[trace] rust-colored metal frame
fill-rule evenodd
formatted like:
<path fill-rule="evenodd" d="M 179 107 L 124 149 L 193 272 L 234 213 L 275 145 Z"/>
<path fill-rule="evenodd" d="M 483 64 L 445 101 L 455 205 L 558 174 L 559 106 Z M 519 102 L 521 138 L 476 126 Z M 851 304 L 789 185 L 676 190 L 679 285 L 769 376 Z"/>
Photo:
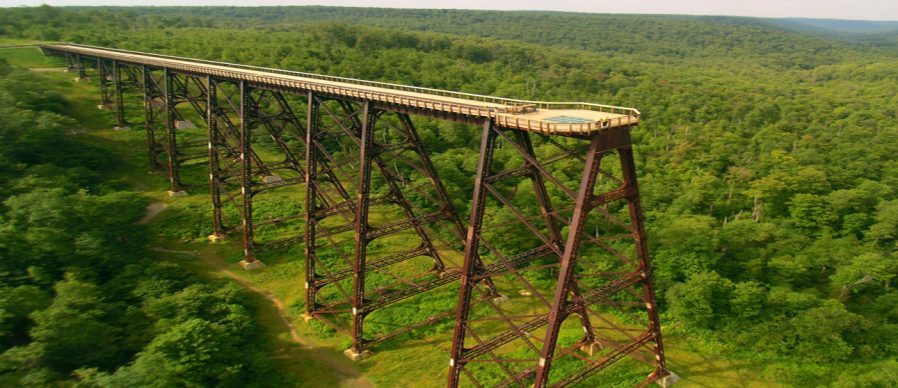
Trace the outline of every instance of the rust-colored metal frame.
<path fill-rule="evenodd" d="M 503 386 L 567 386 L 584 381 L 624 356 L 649 349 L 652 357 L 637 354 L 637 358 L 649 363 L 653 369 L 643 383 L 654 381 L 667 375 L 653 288 L 628 127 L 599 132 L 579 142 L 588 141 L 587 148 L 544 137 L 542 151 L 555 148 L 555 154 L 538 157 L 528 133 L 498 128 L 490 121 L 484 121 L 480 155 L 474 189 L 456 322 L 451 353 L 448 385 Z M 504 250 L 487 240 L 484 218 L 490 202 L 496 212 L 510 212 L 518 234 L 535 238 L 536 245 Z M 501 289 L 519 288 L 532 304 L 543 309 L 521 311 L 489 301 L 486 307 L 476 310 L 474 290 L 485 276 L 491 276 Z M 540 209 L 529 213 L 511 200 L 513 193 L 502 192 L 500 182 L 529 179 Z M 602 307 L 631 313 L 640 306 L 646 313 L 641 329 L 629 328 L 606 317 Z M 567 347 L 559 348 L 559 337 L 563 324 L 574 315 L 583 331 L 582 337 Z M 494 162 L 499 139 L 522 164 L 497 171 Z M 583 168 L 576 191 L 562 177 L 561 161 L 574 161 Z M 574 372 L 551 375 L 553 362 L 562 358 L 579 364 Z M 619 157 L 620 179 L 599 163 L 614 153 Z M 539 286 L 532 273 L 558 273 L 553 287 Z M 589 256 L 606 256 L 595 266 L 580 254 L 585 245 L 592 245 Z M 584 232 L 590 215 L 599 217 L 591 223 L 604 232 L 588 237 Z M 627 210 L 626 221 L 620 218 L 608 207 L 623 201 Z M 546 182 L 550 182 L 552 191 L 564 207 L 551 202 Z M 640 295 L 637 301 L 621 301 L 621 295 Z M 475 260 L 479 251 L 486 265 L 482 268 Z M 479 370 L 469 371 L 471 365 L 490 365 Z M 567 237 L 562 239 L 560 224 L 567 228 Z M 631 249 L 631 254 L 622 253 L 621 245 Z M 609 235 L 611 229 L 624 230 L 620 234 Z M 593 323 L 601 320 L 601 333 Z M 604 185 L 596 185 L 599 178 L 604 179 Z M 608 265 L 616 259 L 619 265 Z"/>
<path fill-rule="evenodd" d="M 96 60 L 103 106 L 115 105 L 118 126 L 128 125 L 124 113 L 123 88 L 139 86 L 143 89 L 149 165 L 151 170 L 161 169 L 161 155 L 165 151 L 171 191 L 181 191 L 180 166 L 189 159 L 208 158 L 214 237 L 236 228 L 224 222 L 222 208 L 227 202 L 240 206 L 246 262 L 254 262 L 259 245 L 254 238 L 253 197 L 264 190 L 305 183 L 305 212 L 289 218 L 303 218 L 304 232 L 285 240 L 266 243 L 264 250 L 305 243 L 306 285 L 306 315 L 331 325 L 352 338 L 351 352 L 359 356 L 372 345 L 454 314 L 456 319 L 451 352 L 448 386 L 455 387 L 467 382 L 477 386 L 565 386 L 584 381 L 629 354 L 653 368 L 643 384 L 667 376 L 629 133 L 630 127 L 611 128 L 578 138 L 538 135 L 536 148 L 530 132 L 500 128 L 490 119 L 397 104 L 355 99 L 270 84 L 217 78 L 210 74 L 194 74 L 62 52 L 69 68 L 85 78 L 86 61 Z M 418 115 L 482 126 L 482 136 L 469 222 L 465 231 L 409 115 Z M 373 311 L 455 282 L 461 283 L 457 308 L 414 325 L 372 338 L 365 336 L 364 319 Z M 431 182 L 436 210 L 422 213 L 407 197 L 401 169 L 389 164 L 389 153 L 413 151 L 416 169 Z M 465 247 L 462 268 L 448 268 L 425 226 L 444 221 L 451 223 Z M 178 142 L 176 121 L 184 119 L 176 106 L 187 102 L 207 123 L 207 139 L 201 144 Z M 414 249 L 370 259 L 369 245 L 373 240 L 403 231 L 413 231 L 422 243 Z M 340 252 L 339 234 L 352 234 L 352 254 L 342 256 L 348 267 L 328 273 L 317 252 L 325 244 Z M 385 270 L 416 257 L 425 257 L 434 262 L 431 269 L 408 280 Z M 512 253 L 487 235 L 511 226 L 532 239 Z M 264 163 L 254 148 L 254 130 L 262 127 L 275 144 L 269 151 L 285 156 L 283 162 Z M 370 207 L 390 204 L 401 210 L 401 219 L 374 227 L 369 222 Z M 560 344 L 566 321 L 574 315 L 584 332 L 572 345 Z M 341 281 L 351 282 L 351 291 L 339 290 L 346 298 L 322 304 L 318 294 L 326 287 L 338 288 Z M 538 313 L 514 311 L 514 290 L 537 301 Z M 395 284 L 370 291 L 365 279 L 378 271 L 396 278 Z M 375 141 L 385 115 L 395 116 L 392 141 Z M 535 209 L 515 203 L 518 186 L 531 187 Z M 306 123 L 296 114 L 285 94 L 304 96 Z M 372 173 L 376 171 L 388 190 L 386 195 L 372 196 Z M 605 316 L 609 309 L 624 315 L 628 323 L 643 322 L 638 331 Z M 483 222 L 490 211 L 509 221 L 492 231 Z M 498 375 L 480 375 L 470 367 L 481 361 L 497 367 Z M 576 371 L 553 374 L 553 364 L 572 361 L 580 364 Z M 565 179 L 558 174 L 573 165 L 582 167 L 579 179 Z M 618 261 L 618 267 L 603 260 L 596 269 L 589 266 L 599 252 Z M 332 138 L 339 138 L 354 151 L 328 149 Z M 505 162 L 518 160 L 521 165 L 497 168 L 497 151 Z M 348 314 L 349 327 L 340 327 L 330 318 Z M 600 163 L 617 154 L 618 168 L 606 168 Z M 289 171 L 296 176 L 273 180 L 277 170 Z M 346 221 L 334 226 L 324 226 L 333 216 Z M 533 356 L 515 357 L 499 354 L 508 350 Z M 499 323 L 484 331 L 476 327 L 482 322 Z M 200 145 L 208 148 L 202 152 L 190 152 Z M 352 193 L 343 186 L 354 181 Z M 546 276 L 557 277 L 547 287 Z M 585 230 L 595 225 L 595 236 Z M 642 322 L 634 311 L 643 310 Z"/>

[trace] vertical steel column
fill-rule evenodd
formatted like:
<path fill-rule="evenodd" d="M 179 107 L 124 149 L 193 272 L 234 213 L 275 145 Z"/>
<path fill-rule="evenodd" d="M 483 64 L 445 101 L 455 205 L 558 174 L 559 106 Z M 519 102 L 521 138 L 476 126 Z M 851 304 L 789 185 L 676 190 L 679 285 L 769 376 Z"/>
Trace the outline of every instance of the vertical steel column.
<path fill-rule="evenodd" d="M 112 100 L 110 96 L 108 85 L 108 70 L 104 60 L 98 57 L 97 60 L 97 69 L 100 86 L 101 96 L 101 101 L 100 108 L 104 108 L 108 107 L 112 104 Z"/>
<path fill-rule="evenodd" d="M 317 138 L 320 128 L 320 109 L 319 102 L 313 92 L 309 91 L 307 97 L 307 126 L 305 136 L 306 147 L 305 160 L 305 181 L 306 185 L 305 202 L 305 220 L 306 224 L 305 237 L 305 261 L 306 279 L 305 283 L 306 295 L 306 316 L 311 318 L 317 307 L 317 295 L 318 287 L 316 283 L 317 278 L 315 265 L 317 261 L 316 255 L 317 241 L 317 209 L 318 183 L 317 163 L 318 155 Z"/>
<path fill-rule="evenodd" d="M 78 78 L 79 80 L 87 77 L 84 69 L 84 65 L 80 54 L 75 54 L 75 60 L 77 65 L 78 73 Z"/>
<path fill-rule="evenodd" d="M 628 209 L 632 224 L 637 255 L 643 272 L 643 300 L 646 305 L 650 328 L 654 338 L 655 370 L 653 374 L 657 377 L 663 377 L 669 374 L 664 353 L 659 319 L 653 283 L 651 259 L 648 253 L 648 247 L 639 193 L 632 148 L 629 146 L 618 149 L 622 170 L 622 174 L 625 186 L 632 188 L 632 194 L 627 197 Z"/>
<path fill-rule="evenodd" d="M 127 127 L 127 123 L 124 116 L 123 89 L 121 73 L 121 69 L 117 60 L 113 59 L 112 62 L 112 70 L 114 83 L 115 97 L 115 103 L 117 128 L 120 129 Z M 105 81 L 106 75 L 102 71 L 99 77 Z"/>
<path fill-rule="evenodd" d="M 65 54 L 64 52 L 66 67 L 65 69 L 67 73 L 68 72 L 72 71 L 75 67 L 74 65 L 74 61 L 72 56 L 70 53 L 66 52 Z"/>
<path fill-rule="evenodd" d="M 561 265 L 555 291 L 540 359 L 537 368 L 534 386 L 540 388 L 546 386 L 557 343 L 557 339 L 562 323 L 567 317 L 563 312 L 566 305 L 568 296 L 573 291 L 574 273 L 582 235 L 591 206 L 590 202 L 593 197 L 593 193 L 607 136 L 602 133 L 593 134 L 591 141 L 575 202 L 575 206 L 563 255 L 561 259 Z"/>
<path fill-rule="evenodd" d="M 450 359 L 449 387 L 458 387 L 461 370 L 461 365 L 459 360 L 463 350 L 467 328 L 466 324 L 470 311 L 470 303 L 476 283 L 471 278 L 476 276 L 481 268 L 477 265 L 478 251 L 480 244 L 479 238 L 484 215 L 487 192 L 485 179 L 490 174 L 496 142 L 496 134 L 491 120 L 486 119 L 483 124 L 481 139 L 480 153 L 474 186 L 469 224 L 467 232 L 462 272 L 460 280 L 459 307 L 457 314 Z"/>
<path fill-rule="evenodd" d="M 164 91 L 165 95 L 166 115 L 166 122 L 168 165 L 170 188 L 171 193 L 175 193 L 182 191 L 179 173 L 179 164 L 177 156 L 177 140 L 175 123 L 176 117 L 175 108 L 173 75 L 168 68 L 163 69 L 165 86 Z"/>
<path fill-rule="evenodd" d="M 240 81 L 239 87 L 240 99 L 240 116 L 241 120 L 240 129 L 241 192 L 243 209 L 242 210 L 243 226 L 244 259 L 246 263 L 255 263 L 254 240 L 254 228 L 252 220 L 252 159 L 250 155 L 252 151 L 252 145 L 251 120 L 253 120 L 250 106 L 251 102 L 250 98 L 251 88 L 247 85 L 246 81 Z"/>
<path fill-rule="evenodd" d="M 218 109 L 217 92 L 217 86 L 211 75 L 206 77 L 206 120 L 208 128 L 208 154 L 210 174 L 210 185 L 212 204 L 212 219 L 213 225 L 212 238 L 218 238 L 222 236 L 222 229 L 223 221 L 221 197 L 221 172 L 219 162 L 219 147 L 220 143 L 218 125 L 216 114 Z"/>
<path fill-rule="evenodd" d="M 145 129 L 147 137 L 148 161 L 148 168 L 151 172 L 160 170 L 160 164 L 158 156 L 158 144 L 156 143 L 155 126 L 156 120 L 153 105 L 155 83 L 152 77 L 152 70 L 146 65 L 141 66 L 143 82 L 142 81 L 145 112 Z"/>
<path fill-rule="evenodd" d="M 375 155 L 374 160 L 382 174 L 383 179 L 396 199 L 395 204 L 401 208 L 408 219 L 414 219 L 418 216 L 416 216 L 411 204 L 404 195 L 393 177 L 390 173 L 390 168 L 379 155 Z M 420 223 L 413 223 L 413 227 L 420 238 L 423 246 L 434 261 L 434 265 L 431 271 L 441 273 L 445 270 L 445 266 L 438 252 L 434 247 L 432 241 Z M 398 114 L 399 121 L 408 136 L 408 140 L 417 141 L 413 147 L 420 148 L 420 140 L 411 134 L 414 129 L 408 116 L 404 114 Z M 361 122 L 353 116 L 354 127 L 359 128 L 362 126 Z M 343 104 L 344 111 L 351 114 L 351 109 L 347 104 Z M 418 154 L 423 158 L 424 155 Z M 432 170 L 435 176 L 435 170 Z"/>
<path fill-rule="evenodd" d="M 357 354 L 361 354 L 365 349 L 363 334 L 363 323 L 365 315 L 365 284 L 366 258 L 368 239 L 368 222 L 369 200 L 372 163 L 376 152 L 373 148 L 374 127 L 378 113 L 372 109 L 369 101 L 365 101 L 363 105 L 362 114 L 364 118 L 361 128 L 360 155 L 360 173 L 358 185 L 355 240 L 354 281 L 354 290 L 352 308 L 353 323 L 352 328 L 352 341 L 351 350 Z"/>

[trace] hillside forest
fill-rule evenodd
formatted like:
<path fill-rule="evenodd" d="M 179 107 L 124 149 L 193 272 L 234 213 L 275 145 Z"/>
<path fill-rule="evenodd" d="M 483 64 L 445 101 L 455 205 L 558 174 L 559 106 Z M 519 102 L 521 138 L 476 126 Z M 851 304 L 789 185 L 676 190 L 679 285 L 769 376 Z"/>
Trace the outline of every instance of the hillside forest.
<path fill-rule="evenodd" d="M 773 386 L 886 387 L 898 385 L 898 56 L 895 32 L 825 34 L 763 19 L 708 17 L 315 7 L 229 8 L 43 8 L 0 8 L 0 41 L 9 43 L 63 41 L 523 99 L 596 102 L 638 108 L 643 115 L 633 139 L 664 333 L 692 345 L 703 355 L 751 365 L 754 374 Z M 0 51 L 0 308 L 0 386 L 228 386 L 292 384 L 280 365 L 265 358 L 264 330 L 253 317 L 254 302 L 239 285 L 205 276 L 181 261 L 161 258 L 150 246 L 159 238 L 200 241 L 208 234 L 206 205 L 187 209 L 162 232 L 139 222 L 150 199 L 143 191 L 165 191 L 163 177 L 109 178 L 116 165 L 144 155 L 142 150 L 110 147 L 79 133 L 112 123 L 85 122 L 96 110 L 79 114 L 71 99 L 99 97 L 67 94 L 66 87 L 48 88 L 46 75 Z M 466 213 L 479 141 L 478 133 L 456 124 L 434 122 L 419 128 L 450 191 Z"/>

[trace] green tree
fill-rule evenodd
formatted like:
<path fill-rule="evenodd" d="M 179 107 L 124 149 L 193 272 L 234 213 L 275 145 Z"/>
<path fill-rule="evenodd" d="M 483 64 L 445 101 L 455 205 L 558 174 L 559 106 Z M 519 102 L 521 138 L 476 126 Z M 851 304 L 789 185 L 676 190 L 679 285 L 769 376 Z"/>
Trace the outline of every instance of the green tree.
<path fill-rule="evenodd" d="M 36 324 L 30 333 L 33 340 L 43 348 L 42 361 L 51 368 L 63 372 L 68 372 L 86 365 L 105 367 L 113 366 L 120 354 L 118 344 L 121 334 L 111 320 L 113 308 L 105 302 L 100 289 L 96 285 L 74 279 L 70 276 L 53 286 L 56 295 L 48 308 L 31 314 Z"/>

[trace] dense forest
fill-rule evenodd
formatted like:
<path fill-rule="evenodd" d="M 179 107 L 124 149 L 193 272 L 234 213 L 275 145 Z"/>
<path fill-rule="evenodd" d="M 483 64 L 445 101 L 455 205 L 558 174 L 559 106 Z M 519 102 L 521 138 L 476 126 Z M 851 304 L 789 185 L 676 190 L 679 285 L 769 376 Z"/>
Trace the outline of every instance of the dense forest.
<path fill-rule="evenodd" d="M 665 332 L 700 338 L 720 353 L 762 365 L 757 373 L 782 384 L 881 387 L 898 385 L 898 173 L 898 57 L 894 33 L 835 37 L 787 28 L 758 18 L 623 16 L 556 13 L 301 7 L 275 8 L 39 8 L 0 9 L 0 38 L 75 42 L 518 98 L 589 101 L 640 108 L 643 118 L 634 141 Z M 146 201 L 123 185 L 103 180 L 102 171 L 117 156 L 89 147 L 74 147 L 66 132 L 78 125 L 61 114 L 62 97 L 44 91 L 27 71 L 0 65 L 0 191 L 3 197 L 0 260 L 0 372 L 6 381 L 41 385 L 56 380 L 75 380 L 88 385 L 124 385 L 153 381 L 187 385 L 238 384 L 266 370 L 252 363 L 253 347 L 242 337 L 214 334 L 253 329 L 239 290 L 219 284 L 203 284 L 169 264 L 152 261 L 137 225 Z M 465 193 L 475 166 L 465 160 L 476 150 L 477 136 L 443 124 L 422 128 L 439 168 L 457 171 L 444 177 L 451 192 Z M 184 343 L 203 343 L 202 355 L 182 360 Z"/>

